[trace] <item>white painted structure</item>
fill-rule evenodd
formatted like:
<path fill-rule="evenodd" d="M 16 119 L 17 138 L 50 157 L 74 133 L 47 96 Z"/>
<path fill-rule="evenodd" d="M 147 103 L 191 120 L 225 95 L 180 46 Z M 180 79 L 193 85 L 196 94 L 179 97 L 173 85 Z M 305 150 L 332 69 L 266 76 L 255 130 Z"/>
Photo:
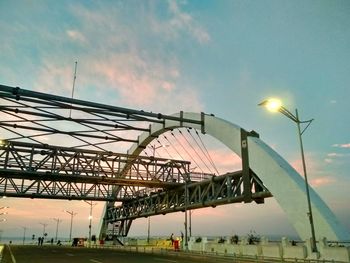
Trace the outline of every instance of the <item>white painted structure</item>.
<path fill-rule="evenodd" d="M 311 230 L 307 213 L 308 209 L 306 200 L 305 183 L 302 177 L 279 155 L 271 148 L 258 138 L 252 137 L 248 137 L 248 147 L 250 168 L 260 177 L 287 215 L 300 237 L 304 240 L 310 237 Z M 327 206 L 311 187 L 310 192 L 316 232 L 318 237 L 326 237 L 330 240 L 349 240 L 350 236 L 346 231 L 339 223 L 334 215 Z M 212 136 L 220 141 L 238 155 L 241 156 L 241 128 L 229 122 L 211 115 L 204 115 L 204 128 L 206 133 Z M 151 125 L 151 134 L 145 132 L 139 136 L 139 143 L 132 146 L 128 153 L 134 155 L 140 154 L 144 146 L 150 143 L 154 137 L 172 128 L 182 127 L 190 127 L 201 130 L 200 125 L 188 123 L 181 123 L 174 121 L 166 121 L 165 126 L 158 124 Z M 182 118 L 201 120 L 201 114 L 195 113 L 184 113 Z"/>
<path fill-rule="evenodd" d="M 281 207 L 286 213 L 289 220 L 292 224 L 302 240 L 310 239 L 311 233 L 309 219 L 307 215 L 308 207 L 305 186 L 305 181 L 299 173 L 277 153 L 260 139 L 255 137 L 248 137 L 247 144 L 248 144 L 249 164 L 251 169 L 260 177 L 264 184 L 271 192 Z M 326 238 L 333 241 L 350 240 L 350 235 L 343 226 L 340 225 L 335 216 L 324 202 L 314 190 L 310 186 L 310 196 L 313 213 L 316 236 Z M 239 156 L 241 156 L 241 127 L 224 120 L 211 115 L 204 115 L 197 113 L 183 113 L 183 118 L 187 119 L 200 120 L 203 118 L 205 132 L 220 141 Z M 157 136 L 172 128 L 189 127 L 200 130 L 203 128 L 198 124 L 166 120 L 164 125 L 156 123 L 151 125 L 151 133 L 145 132 L 138 137 L 138 142 L 129 149 L 128 154 L 133 155 L 139 155 L 146 146 Z M 181 113 L 173 115 L 180 117 Z"/>

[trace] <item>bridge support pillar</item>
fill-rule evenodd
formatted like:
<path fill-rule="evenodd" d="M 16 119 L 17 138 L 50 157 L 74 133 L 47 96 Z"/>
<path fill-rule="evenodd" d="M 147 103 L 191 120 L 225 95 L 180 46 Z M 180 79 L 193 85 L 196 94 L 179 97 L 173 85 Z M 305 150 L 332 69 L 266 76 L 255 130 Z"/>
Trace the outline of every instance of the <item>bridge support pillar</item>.
<path fill-rule="evenodd" d="M 248 139 L 247 141 L 248 136 L 256 137 L 260 137 L 259 136 L 255 131 L 247 132 L 246 130 L 242 129 L 241 130 L 241 155 L 242 163 L 243 183 L 243 187 L 244 201 L 245 203 L 249 203 L 253 201 L 252 198 L 252 187 L 251 176 L 251 172 L 249 164 L 248 143 Z"/>

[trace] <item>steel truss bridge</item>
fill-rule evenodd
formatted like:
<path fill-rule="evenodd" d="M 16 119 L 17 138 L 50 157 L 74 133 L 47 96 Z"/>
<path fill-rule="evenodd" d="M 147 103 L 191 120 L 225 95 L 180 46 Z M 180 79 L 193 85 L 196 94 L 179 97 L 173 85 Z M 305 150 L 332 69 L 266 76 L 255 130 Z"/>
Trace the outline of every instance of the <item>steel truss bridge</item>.
<path fill-rule="evenodd" d="M 179 117 L 112 106 L 74 99 L 0 85 L 0 135 L 2 139 L 0 146 L 0 196 L 56 199 L 108 201 L 106 212 L 103 219 L 105 225 L 118 227 L 112 233 L 117 236 L 127 236 L 133 220 L 143 217 L 240 202 L 250 202 L 263 203 L 265 198 L 272 196 L 261 180 L 249 169 L 248 150 L 243 140 L 250 136 L 257 137 L 256 132 L 248 132 L 242 129 L 242 170 L 221 175 L 210 173 L 194 173 L 190 168 L 191 163 L 187 161 L 143 155 L 131 155 L 126 153 L 130 144 L 138 142 L 140 133 L 145 132 L 151 133 L 151 124 L 156 123 L 164 125 L 166 120 L 198 124 L 204 133 L 204 118 L 200 121 L 183 118 L 181 113 Z"/>

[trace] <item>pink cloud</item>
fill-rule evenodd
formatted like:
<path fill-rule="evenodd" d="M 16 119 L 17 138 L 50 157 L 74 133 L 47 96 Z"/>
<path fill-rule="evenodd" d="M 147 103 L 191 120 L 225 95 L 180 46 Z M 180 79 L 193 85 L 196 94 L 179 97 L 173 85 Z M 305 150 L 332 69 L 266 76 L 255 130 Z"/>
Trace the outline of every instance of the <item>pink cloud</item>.
<path fill-rule="evenodd" d="M 71 61 L 64 61 L 65 54 L 48 54 L 39 68 L 34 88 L 43 92 L 47 92 L 70 97 L 73 81 L 74 61 L 78 59 L 78 74 L 76 82 L 76 98 L 80 94 L 88 94 L 92 92 L 86 87 L 94 87 L 95 97 L 106 101 L 104 94 L 113 90 L 117 92 L 115 98 L 109 96 L 107 104 L 115 103 L 128 107 L 134 107 L 171 114 L 181 110 L 200 111 L 204 108 L 201 102 L 196 88 L 182 83 L 181 88 L 176 84 L 181 75 L 181 69 L 175 55 L 170 52 L 164 53 L 156 48 L 141 48 L 145 45 L 135 24 L 135 30 L 131 30 L 124 26 L 125 22 L 120 8 L 113 5 L 97 5 L 93 11 L 76 3 L 71 6 L 71 11 L 80 22 L 81 27 L 67 30 L 62 37 L 77 43 L 81 43 L 94 52 L 88 53 L 75 54 Z M 176 32 L 192 32 L 200 43 L 208 37 L 205 32 L 191 16 L 180 9 L 180 5 L 172 1 L 168 1 L 171 17 L 159 24 L 166 24 L 166 31 L 172 29 L 171 24 L 175 24 Z M 145 5 L 146 10 L 137 10 L 143 28 L 157 20 L 151 4 Z M 156 32 L 160 40 L 164 42 L 163 31 Z M 73 54 L 68 54 L 71 58 Z"/>
<path fill-rule="evenodd" d="M 315 187 L 319 187 L 328 185 L 333 184 L 336 180 L 332 178 L 328 177 L 322 177 L 318 178 L 315 178 L 311 180 L 310 181 L 311 186 Z"/>
<path fill-rule="evenodd" d="M 65 64 L 47 58 L 43 60 L 43 64 L 40 69 L 38 73 L 37 78 L 34 84 L 35 89 L 41 92 L 52 93 L 56 95 L 62 95 L 70 98 L 72 89 L 73 79 L 73 68 L 74 70 L 73 64 L 69 65 Z"/>
<path fill-rule="evenodd" d="M 181 160 L 186 160 L 191 162 L 191 166 L 192 172 L 197 173 L 224 174 L 228 172 L 236 171 L 241 169 L 241 158 L 239 157 L 229 149 L 225 147 L 211 136 L 198 133 L 206 148 L 204 149 L 197 135 L 192 128 L 189 133 L 186 129 L 175 129 L 171 132 L 163 133 L 165 134 L 159 136 L 159 138 L 150 144 L 157 146 L 166 145 L 169 147 L 159 147 L 156 151 L 156 156 L 169 157 L 169 158 Z M 147 147 L 144 151 L 149 156 L 154 155 L 151 149 Z M 214 163 L 215 167 L 211 164 Z"/>

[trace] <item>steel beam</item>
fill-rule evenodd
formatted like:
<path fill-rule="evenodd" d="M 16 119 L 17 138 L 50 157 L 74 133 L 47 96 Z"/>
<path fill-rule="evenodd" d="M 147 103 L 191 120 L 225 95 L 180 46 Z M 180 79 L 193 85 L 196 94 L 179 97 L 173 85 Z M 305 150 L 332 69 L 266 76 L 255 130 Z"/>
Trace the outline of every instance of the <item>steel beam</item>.
<path fill-rule="evenodd" d="M 201 208 L 206 207 L 214 207 L 221 205 L 232 203 L 237 203 L 245 201 L 243 172 L 236 172 L 214 177 L 198 182 L 191 182 L 171 190 L 150 193 L 149 195 L 142 197 L 136 197 L 130 200 L 125 200 L 120 206 L 109 208 L 106 216 L 105 221 L 110 223 L 117 222 L 122 222 L 126 220 L 133 220 L 139 218 L 182 211 Z M 259 203 L 265 198 L 273 196 L 271 194 L 261 181 L 255 174 L 251 174 L 250 183 L 251 199 Z M 188 203 L 186 203 L 185 195 L 186 187 L 188 192 Z M 118 233 L 122 235 L 125 233 Z"/>
<path fill-rule="evenodd" d="M 188 176 L 189 162 L 150 157 L 138 156 L 131 157 L 126 154 L 88 150 L 28 143 L 3 141 L 0 147 L 0 195 L 35 198 L 73 199 L 79 200 L 83 199 L 117 201 L 127 200 L 136 196 L 145 195 L 151 188 L 160 189 L 170 189 L 184 184 L 184 178 Z M 111 190 L 118 185 L 122 191 L 116 193 Z M 129 164 L 130 169 L 125 172 L 123 164 Z"/>

